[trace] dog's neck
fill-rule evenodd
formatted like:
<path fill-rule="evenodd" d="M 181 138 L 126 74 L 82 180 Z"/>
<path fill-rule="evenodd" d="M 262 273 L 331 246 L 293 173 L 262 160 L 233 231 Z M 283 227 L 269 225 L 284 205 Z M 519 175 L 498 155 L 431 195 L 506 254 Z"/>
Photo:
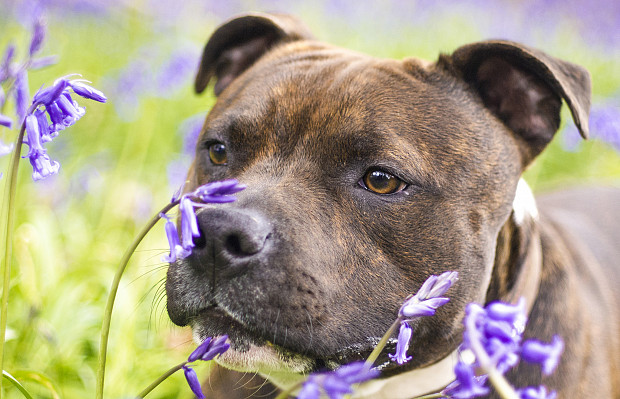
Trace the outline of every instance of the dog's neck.
<path fill-rule="evenodd" d="M 486 298 L 487 302 L 498 300 L 515 304 L 521 297 L 525 297 L 529 312 L 537 296 L 542 267 L 542 250 L 538 223 L 540 218 L 533 194 L 526 182 L 522 178 L 518 184 L 513 203 L 513 210 L 511 216 L 499 232 L 497 240 L 494 270 Z"/>

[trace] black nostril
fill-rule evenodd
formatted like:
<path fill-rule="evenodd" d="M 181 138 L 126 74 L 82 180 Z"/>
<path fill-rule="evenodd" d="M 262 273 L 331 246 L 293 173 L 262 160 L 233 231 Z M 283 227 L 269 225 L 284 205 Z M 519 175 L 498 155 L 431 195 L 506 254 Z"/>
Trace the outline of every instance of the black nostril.
<path fill-rule="evenodd" d="M 202 231 L 200 231 L 200 236 L 198 237 L 192 237 L 192 238 L 195 248 L 200 249 L 204 249 L 206 245 L 206 240 L 204 235 Z"/>
<path fill-rule="evenodd" d="M 224 246 L 225 246 L 226 251 L 234 255 L 238 255 L 242 256 L 244 255 L 241 244 L 241 241 L 238 235 L 231 235 L 226 238 Z"/>

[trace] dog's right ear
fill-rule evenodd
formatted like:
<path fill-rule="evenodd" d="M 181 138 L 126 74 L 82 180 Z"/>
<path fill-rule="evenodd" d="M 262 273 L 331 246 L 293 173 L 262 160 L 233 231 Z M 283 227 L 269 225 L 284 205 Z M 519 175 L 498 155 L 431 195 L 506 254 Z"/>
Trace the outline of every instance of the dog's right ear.
<path fill-rule="evenodd" d="M 295 17 L 287 15 L 276 14 L 253 13 L 232 19 L 219 27 L 211 36 L 204 49 L 200 66 L 195 82 L 195 91 L 200 94 L 207 86 L 213 75 L 217 80 L 214 87 L 215 94 L 219 95 L 230 83 L 270 49 L 280 43 L 313 38 L 313 36 L 305 25 Z"/>

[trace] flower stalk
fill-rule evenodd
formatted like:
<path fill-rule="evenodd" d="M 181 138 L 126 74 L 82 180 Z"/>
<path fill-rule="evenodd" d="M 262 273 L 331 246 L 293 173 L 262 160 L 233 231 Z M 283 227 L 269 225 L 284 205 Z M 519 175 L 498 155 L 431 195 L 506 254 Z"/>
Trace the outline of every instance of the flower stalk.
<path fill-rule="evenodd" d="M 5 249 L 2 264 L 2 271 L 3 281 L 2 296 L 0 300 L 0 370 L 4 370 L 4 345 L 6 336 L 6 332 L 8 311 L 8 301 L 10 285 L 11 267 L 13 234 L 17 178 L 21 149 L 23 142 L 25 131 L 25 121 L 21 126 L 19 134 L 16 140 L 10 164 L 5 188 L 4 199 L 5 208 L 3 218 L 6 222 L 3 230 L 4 234 Z M 0 378 L 0 397 L 2 390 L 2 378 Z M 36 106 L 32 105 L 28 111 L 32 112 Z"/>
<path fill-rule="evenodd" d="M 169 211 L 179 203 L 178 200 L 169 203 L 156 213 L 146 224 L 125 252 L 120 262 L 110 288 L 104 313 L 100 341 L 97 378 L 96 387 L 96 399 L 102 399 L 103 395 L 105 375 L 105 370 L 111 318 L 115 300 L 121 278 L 131 257 L 138 246 L 147 234 L 155 225 L 162 215 Z"/>

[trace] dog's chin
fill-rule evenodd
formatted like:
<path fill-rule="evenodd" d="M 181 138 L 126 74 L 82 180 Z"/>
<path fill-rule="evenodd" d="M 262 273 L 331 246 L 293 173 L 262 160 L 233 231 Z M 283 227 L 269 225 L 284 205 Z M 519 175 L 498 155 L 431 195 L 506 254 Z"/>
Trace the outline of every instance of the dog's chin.
<path fill-rule="evenodd" d="M 316 359 L 293 352 L 254 335 L 240 324 L 218 311 L 209 310 L 203 312 L 190 323 L 192 328 L 194 341 L 198 344 L 208 337 L 213 336 L 220 336 L 226 333 L 229 337 L 230 348 L 224 353 L 218 356 L 215 361 L 224 367 L 236 371 L 258 373 L 272 381 L 281 388 L 287 388 L 299 382 L 309 373 L 317 369 Z M 226 324 L 226 329 L 222 328 L 222 324 Z"/>

